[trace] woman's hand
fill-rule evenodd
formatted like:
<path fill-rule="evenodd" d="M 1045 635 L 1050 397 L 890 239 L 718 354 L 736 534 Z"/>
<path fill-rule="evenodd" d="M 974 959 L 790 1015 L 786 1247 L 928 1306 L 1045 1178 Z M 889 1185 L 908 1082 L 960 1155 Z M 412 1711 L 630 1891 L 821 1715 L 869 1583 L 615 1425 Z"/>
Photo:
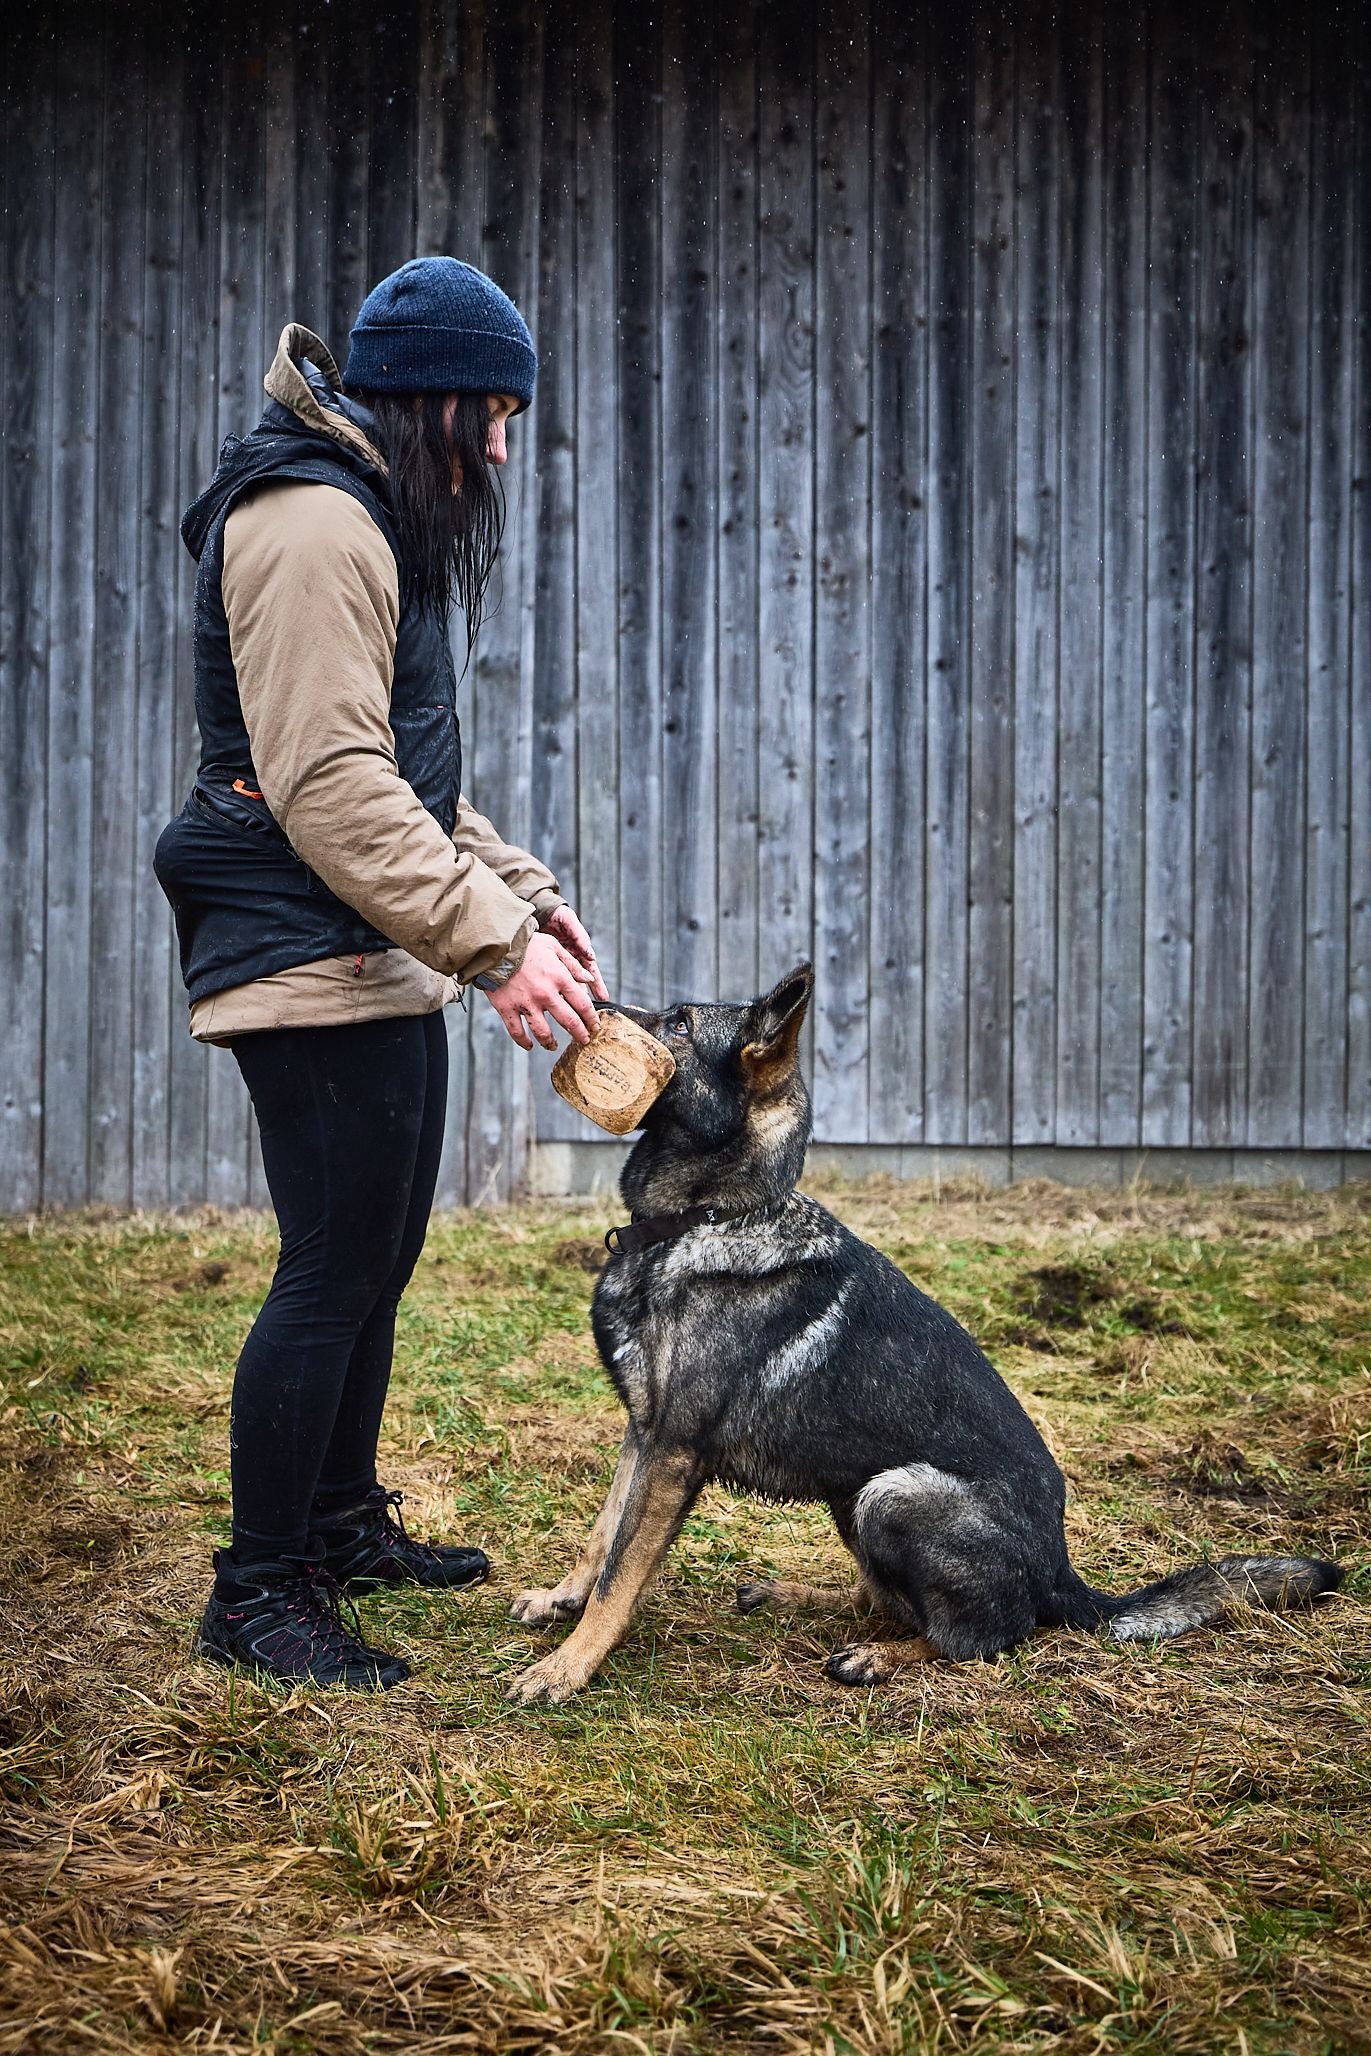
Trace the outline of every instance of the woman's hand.
<path fill-rule="evenodd" d="M 513 1040 L 523 1049 L 532 1049 L 532 1037 L 551 1051 L 558 1047 L 551 1023 L 556 1023 L 578 1043 L 586 1043 L 599 1023 L 587 986 L 605 991 L 597 969 L 588 968 L 551 933 L 537 932 L 530 938 L 520 967 L 504 984 L 486 994 Z"/>
<path fill-rule="evenodd" d="M 564 903 L 552 911 L 540 925 L 544 933 L 551 935 L 592 975 L 591 988 L 597 999 L 607 1002 L 609 998 L 598 964 L 590 936 L 575 912 Z"/>

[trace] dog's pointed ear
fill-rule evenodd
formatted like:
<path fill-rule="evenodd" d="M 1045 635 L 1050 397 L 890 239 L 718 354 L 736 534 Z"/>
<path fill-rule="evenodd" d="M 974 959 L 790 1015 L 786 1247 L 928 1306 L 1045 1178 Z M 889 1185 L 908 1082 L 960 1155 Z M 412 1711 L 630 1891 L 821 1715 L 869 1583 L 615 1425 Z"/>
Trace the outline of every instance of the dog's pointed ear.
<path fill-rule="evenodd" d="M 768 993 L 753 1003 L 752 1033 L 742 1052 L 743 1065 L 758 1086 L 778 1081 L 793 1068 L 799 1034 L 813 989 L 814 977 L 811 965 L 805 962 L 789 973 Z"/>

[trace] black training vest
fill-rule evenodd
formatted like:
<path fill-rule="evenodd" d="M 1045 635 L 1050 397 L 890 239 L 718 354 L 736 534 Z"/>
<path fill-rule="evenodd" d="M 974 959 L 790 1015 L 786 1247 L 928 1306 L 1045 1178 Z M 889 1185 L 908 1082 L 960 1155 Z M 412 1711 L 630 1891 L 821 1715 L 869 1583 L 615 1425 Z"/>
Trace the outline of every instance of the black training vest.
<path fill-rule="evenodd" d="M 160 836 L 154 858 L 155 873 L 174 910 L 184 979 L 191 1003 L 230 987 L 330 955 L 377 952 L 391 946 L 388 939 L 330 891 L 296 854 L 260 796 L 241 706 L 221 588 L 224 522 L 238 501 L 263 483 L 287 480 L 322 482 L 347 491 L 368 510 L 396 554 L 401 596 L 390 713 L 398 770 L 448 834 L 455 823 L 462 774 L 455 671 L 445 627 L 415 604 L 390 516 L 385 478 L 358 453 L 306 428 L 289 410 L 274 401 L 250 436 L 225 440 L 214 479 L 184 517 L 181 534 L 198 565 L 194 614 L 195 701 L 202 748 L 196 782 L 182 810 Z"/>

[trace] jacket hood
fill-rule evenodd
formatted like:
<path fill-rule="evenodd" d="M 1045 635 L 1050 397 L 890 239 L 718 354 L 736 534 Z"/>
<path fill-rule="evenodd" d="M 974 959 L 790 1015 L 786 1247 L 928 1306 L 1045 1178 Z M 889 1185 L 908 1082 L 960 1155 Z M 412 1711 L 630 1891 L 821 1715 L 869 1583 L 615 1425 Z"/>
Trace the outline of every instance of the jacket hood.
<path fill-rule="evenodd" d="M 251 483 L 283 467 L 293 456 L 306 454 L 305 439 L 324 438 L 350 469 L 384 479 L 389 475 L 383 458 L 367 434 L 374 420 L 367 408 L 343 395 L 336 361 L 322 340 L 303 325 L 292 323 L 283 329 L 275 356 L 263 382 L 269 403 L 258 426 L 248 437 L 228 436 L 222 445 L 214 478 L 184 513 L 180 535 L 193 558 L 199 560 L 216 521 Z M 301 438 L 301 448 L 291 448 L 295 437 Z"/>

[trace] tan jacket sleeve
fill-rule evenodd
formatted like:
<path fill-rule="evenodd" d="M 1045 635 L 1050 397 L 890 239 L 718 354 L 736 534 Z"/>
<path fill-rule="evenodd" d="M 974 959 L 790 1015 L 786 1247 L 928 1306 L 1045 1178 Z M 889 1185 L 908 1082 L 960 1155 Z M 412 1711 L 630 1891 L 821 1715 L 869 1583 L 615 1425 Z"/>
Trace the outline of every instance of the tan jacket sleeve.
<path fill-rule="evenodd" d="M 347 492 L 324 484 L 293 482 L 264 489 L 234 509 L 225 525 L 222 588 L 242 706 L 262 796 L 298 854 L 336 894 L 390 939 L 434 969 L 468 982 L 482 972 L 517 968 L 537 923 L 530 907 L 476 851 L 449 838 L 399 773 L 388 714 L 400 604 L 392 550 L 364 508 Z"/>
<path fill-rule="evenodd" d="M 480 815 L 462 795 L 453 832 L 453 841 L 457 848 L 475 855 L 524 901 L 533 907 L 540 921 L 564 902 L 554 874 L 529 852 L 505 842 L 488 819 Z"/>

